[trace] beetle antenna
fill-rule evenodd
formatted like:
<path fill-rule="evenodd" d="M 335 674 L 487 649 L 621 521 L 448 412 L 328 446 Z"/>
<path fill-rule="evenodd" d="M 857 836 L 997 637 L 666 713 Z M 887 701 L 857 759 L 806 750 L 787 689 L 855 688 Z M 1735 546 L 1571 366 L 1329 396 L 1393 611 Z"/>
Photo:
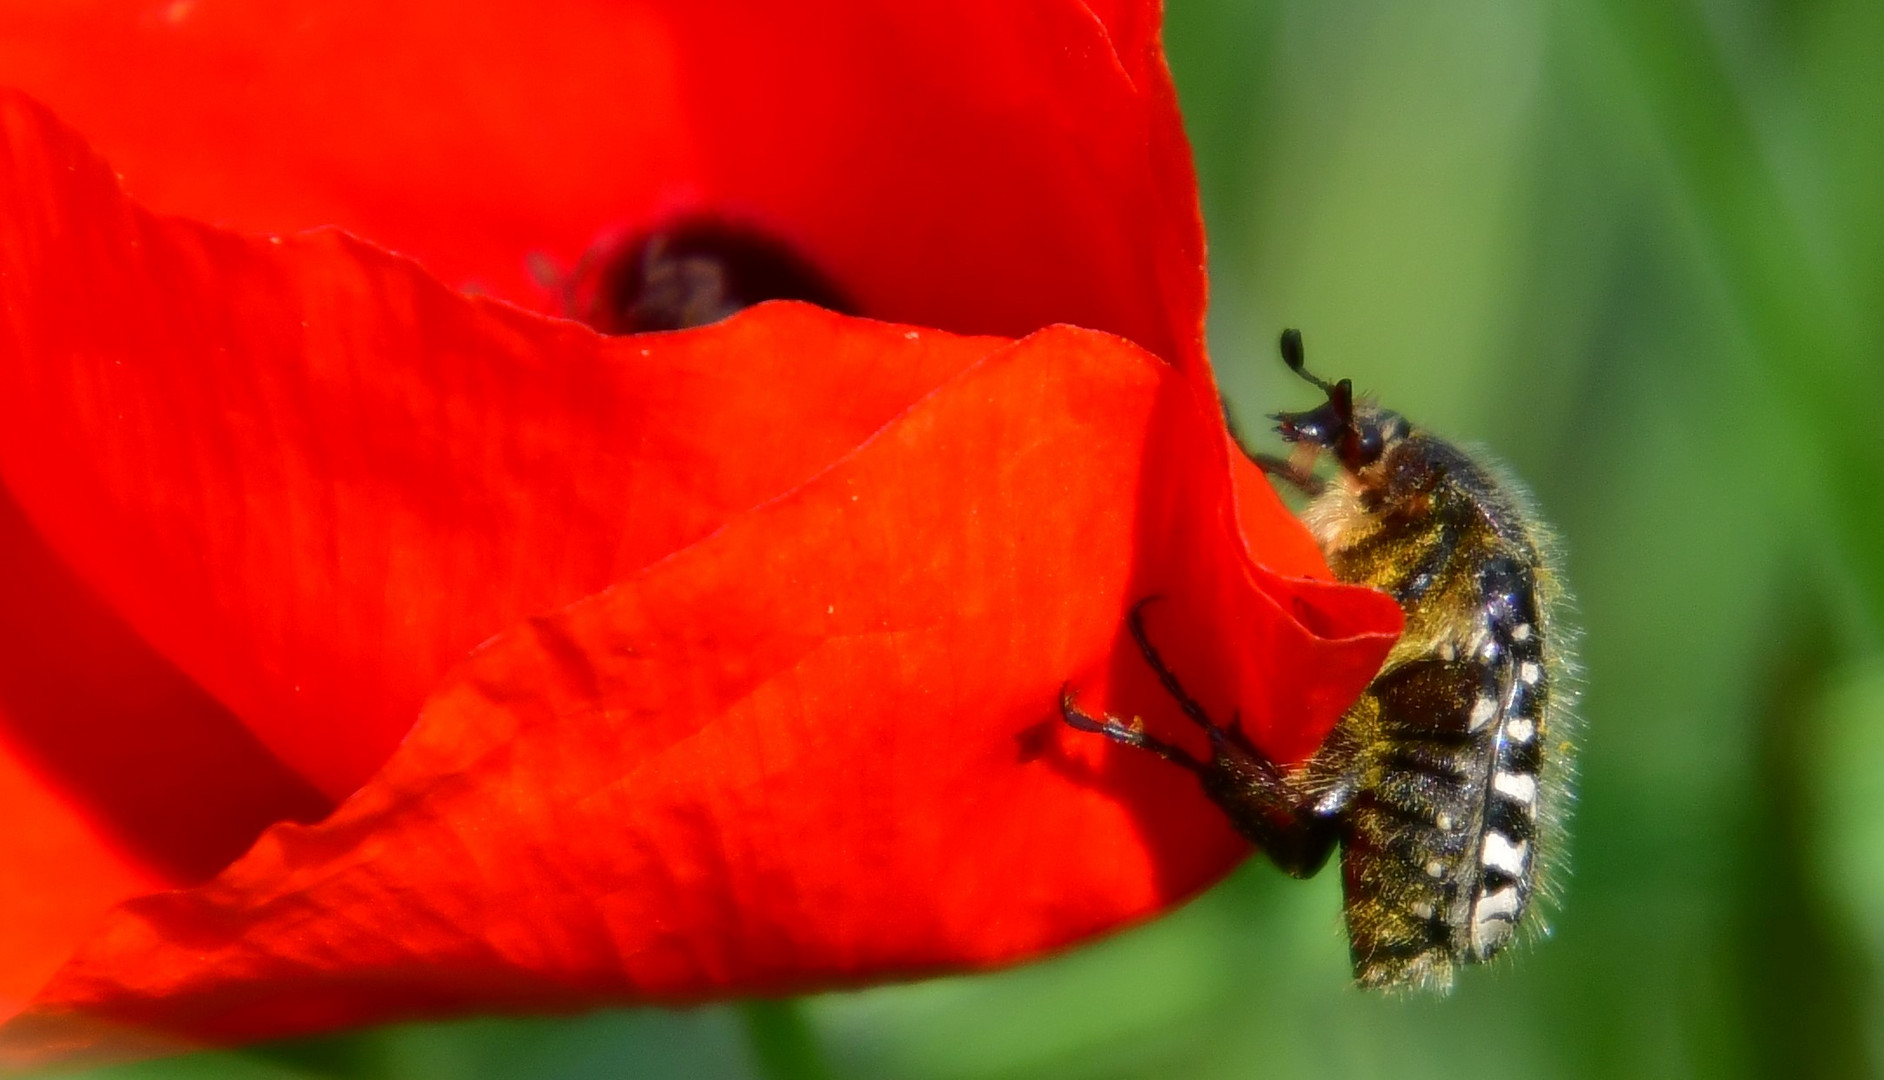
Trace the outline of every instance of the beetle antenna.
<path fill-rule="evenodd" d="M 1343 379 L 1335 383 L 1330 383 L 1308 371 L 1305 366 L 1305 352 L 1302 335 L 1298 329 L 1290 328 L 1282 332 L 1279 344 L 1282 358 L 1293 372 L 1324 392 L 1341 426 L 1353 430 L 1353 397 L 1351 380 Z"/>
<path fill-rule="evenodd" d="M 1331 395 L 1335 393 L 1335 386 L 1309 372 L 1305 366 L 1305 351 L 1302 334 L 1299 329 L 1289 328 L 1282 332 L 1279 344 L 1282 358 L 1292 371 L 1324 392 Z"/>

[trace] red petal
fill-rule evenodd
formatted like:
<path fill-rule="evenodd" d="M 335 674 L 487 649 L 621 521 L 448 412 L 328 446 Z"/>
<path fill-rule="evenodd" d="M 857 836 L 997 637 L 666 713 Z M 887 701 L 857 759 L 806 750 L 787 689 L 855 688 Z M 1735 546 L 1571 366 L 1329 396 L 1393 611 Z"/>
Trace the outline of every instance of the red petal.
<path fill-rule="evenodd" d="M 480 641 L 523 616 L 568 602 L 714 529 L 726 516 L 798 483 L 995 343 L 844 321 L 787 308 L 706 332 L 615 343 L 454 297 L 411 266 L 331 234 L 256 245 L 132 209 L 76 139 L 12 94 L 0 98 L 0 586 L 0 796 L 10 820 L 35 822 L 0 844 L 0 1010 L 29 996 L 112 904 L 149 889 L 202 881 L 226 865 L 271 821 L 319 819 L 336 799 L 378 768 L 444 670 Z M 751 347 L 768 333 L 786 333 L 804 353 Z M 877 364 L 882 340 L 900 345 L 892 364 Z"/>
<path fill-rule="evenodd" d="M 383 761 L 440 675 L 465 652 L 506 624 L 581 597 L 717 527 L 724 518 L 807 478 L 994 343 L 929 333 L 885 363 L 877 350 L 906 332 L 791 307 L 702 332 L 617 341 L 454 296 L 410 265 L 333 234 L 255 245 L 183 222 L 153 219 L 125 203 L 102 166 L 37 110 L 9 97 L 1 103 L 0 296 L 8 310 L 0 375 L 0 472 L 41 534 L 123 619 L 241 719 L 268 748 L 335 798 L 351 791 Z M 781 352 L 754 344 L 783 332 L 803 351 Z"/>
<path fill-rule="evenodd" d="M 13 825 L 0 834 L 0 1011 L 12 1011 L 34 992 L 109 907 L 135 894 L 208 879 L 248 848 L 262 828 L 281 819 L 317 821 L 332 805 L 265 751 L 243 725 L 130 631 L 45 545 L 8 496 L 0 495 L 0 650 L 0 819 Z"/>
<path fill-rule="evenodd" d="M 1374 671 L 1398 626 L 1391 601 L 1363 589 L 1274 579 L 1242 558 L 1212 416 L 1165 366 L 1113 337 L 1067 329 L 1046 332 L 976 364 L 811 483 L 602 594 L 504 633 L 444 683 L 387 769 L 322 825 L 277 827 L 212 886 L 130 903 L 4 1036 L 18 1061 L 84 1047 L 113 1028 L 150 1041 L 245 1039 L 443 1010 L 577 1005 L 627 996 L 661 999 L 803 987 L 1015 960 L 1141 918 L 1190 894 L 1226 870 L 1244 849 L 1190 777 L 1162 762 L 1064 727 L 1056 703 L 1068 680 L 1084 706 L 1141 715 L 1172 735 L 1182 721 L 1120 629 L 1126 606 L 1149 593 L 1165 595 L 1152 630 L 1183 677 L 1221 717 L 1239 712 L 1273 749 L 1314 742 Z"/>
<path fill-rule="evenodd" d="M 50 569 L 7 627 L 0 795 L 23 812 L 55 814 L 74 844 L 68 860 L 15 846 L 8 872 L 53 869 L 38 897 L 66 904 L 66 918 L 29 910 L 6 934 L 51 930 L 39 947 L 20 950 L 29 980 L 100 906 L 168 878 L 198 877 L 262 820 L 311 814 L 321 805 L 248 734 L 341 794 L 371 769 L 450 658 L 491 629 L 599 588 L 813 472 L 994 345 L 773 307 L 711 332 L 612 344 L 494 306 L 468 304 L 400 261 L 332 235 L 291 240 L 277 248 L 151 217 L 124 204 L 107 175 L 71 137 L 13 98 L 0 98 L 0 472 L 19 500 L 15 542 Z M 1002 769 L 984 794 L 976 787 L 988 762 L 986 725 L 1008 724 L 1005 753 L 1074 764 L 1100 755 L 1090 738 L 1072 746 L 1051 718 L 1011 729 L 1035 682 L 1059 677 L 1038 668 L 994 668 L 1083 656 L 1069 668 L 1091 707 L 1170 712 L 1131 650 L 1114 641 L 1120 598 L 1072 559 L 1042 560 L 1037 544 L 1005 554 L 1054 587 L 1023 589 L 998 573 L 971 573 L 964 588 L 921 562 L 921 572 L 877 598 L 869 557 L 830 570 L 828 595 L 883 606 L 916 589 L 908 635 L 806 644 L 769 571 L 795 553 L 809 570 L 835 537 L 745 532 L 744 565 L 724 560 L 673 585 L 664 680 L 582 691 L 604 711 L 544 726 L 530 708 L 567 691 L 552 681 L 569 659 L 608 675 L 609 644 L 662 629 L 610 615 L 613 593 L 538 628 L 602 613 L 558 658 L 540 653 L 535 629 L 495 645 L 455 687 L 481 690 L 455 706 L 449 687 L 395 769 L 320 830 L 268 840 L 220 885 L 118 918 L 60 985 L 99 989 L 95 1004 L 177 1033 L 256 1035 L 464 1002 L 544 1004 L 602 994 L 704 993 L 774 977 L 791 983 L 996 960 L 1039 949 L 1151 909 L 1218 871 L 1233 850 L 1218 819 L 1168 769 L 1137 759 L 1119 761 L 1118 790 L 1144 815 L 1136 862 L 1116 862 L 1121 810 L 994 754 Z M 1165 594 L 1153 631 L 1170 639 L 1195 690 L 1282 755 L 1299 756 L 1317 739 L 1380 658 L 1391 621 L 1381 597 L 1281 580 L 1243 561 L 1224 482 L 1223 441 L 1193 389 L 1160 375 L 1136 431 L 1098 372 L 1063 371 L 1062 399 L 1016 412 L 998 399 L 957 399 L 960 441 L 1064 457 L 1067 420 L 1096 456 L 1157 480 L 1082 488 L 1064 462 L 1014 491 L 972 491 L 900 508 L 854 546 L 887 565 L 941 536 L 1099 511 L 1115 578 L 1134 553 L 1162 552 L 1185 572 L 1128 583 Z M 694 968 L 505 952 L 514 928 L 441 847 L 412 864 L 413 879 L 387 875 L 379 856 L 442 834 L 520 859 L 496 870 L 579 922 L 619 900 L 659 916 L 664 885 L 646 873 L 608 893 L 604 877 L 634 868 L 543 828 L 593 815 L 593 768 L 636 769 L 626 799 L 652 800 L 641 855 L 661 843 L 697 860 L 714 854 L 658 813 L 765 825 L 774 790 L 803 812 L 798 851 L 785 848 L 673 893 Z M 848 740 L 853 759 L 903 729 L 882 726 L 927 717 L 971 718 L 976 735 L 878 793 L 910 791 L 909 816 L 885 823 L 819 797 L 852 777 L 816 754 L 806 767 L 755 779 L 726 766 L 762 742 L 763 700 L 665 713 L 621 686 L 685 700 L 724 692 L 687 633 L 742 633 L 728 618 L 748 587 L 745 653 L 707 650 L 792 702 L 825 699 L 876 727 L 817 728 L 787 752 Z M 1088 267 L 1078 246 L 1036 252 L 1036 268 L 1073 267 L 1072 295 L 1103 325 L 1172 316 L 1140 335 L 1207 381 L 1196 347 L 1195 207 L 1173 114 L 1150 126 L 1153 181 L 1180 178 L 1148 258 Z M 811 887 L 854 863 L 808 842 L 859 830 L 859 842 L 906 847 L 959 872 L 937 886 L 937 923 L 871 926 L 867 897 L 836 897 L 852 925 L 751 903 L 743 877 L 802 874 Z M 270 890 L 311 917 L 370 923 L 416 901 L 430 919 L 468 903 L 481 916 L 443 935 L 364 942 L 358 924 L 326 925 L 333 947 L 309 967 L 278 924 L 244 905 Z M 1240 475 L 1235 518 L 1276 557 L 1308 567 L 1298 531 L 1262 485 Z M 961 298 L 976 319 L 1035 287 L 1064 300 L 1059 279 L 1003 282 L 1009 251 L 951 293 L 938 277 L 909 295 Z M 1113 829 L 1054 878 L 1058 849 L 998 827 L 1002 813 Z M 1144 19 L 1113 24 L 1120 71 L 1169 96 Z M 954 846 L 959 803 L 983 804 L 996 873 L 975 881 L 972 851 Z M 1016 861 L 1040 866 L 1006 931 L 977 911 Z M 1119 898 L 1095 915 L 1068 913 L 1089 870 Z M 922 494 L 923 465 L 905 463 L 875 477 L 904 496 Z M 143 1016 L 135 987 L 176 979 L 174 1005 Z M 262 985 L 228 981 L 244 948 L 271 957 Z M 725 936 L 773 926 L 787 958 Z M 965 264 L 902 258 L 879 268 L 961 274 Z M 55 989 L 38 1021 L 94 999 Z M 990 657 L 991 630 L 1040 633 Z M 397 1001 L 331 981 L 387 978 Z M 452 755 L 478 744 L 488 755 L 443 776 Z M 584 935 L 569 923 L 545 925 L 544 945 Z M 937 665 L 979 651 L 986 674 Z M 652 743 L 682 726 L 695 754 Z M 312 887 L 322 865 L 352 900 Z M 1067 400 L 1097 402 L 1092 416 L 1054 414 Z M 647 574 L 648 583 L 683 573 L 686 555 Z M 170 795 L 183 813 L 137 820 Z M 207 920 L 162 922 L 166 903 Z M 1197 850 L 1169 849 L 1176 838 L 1214 836 Z"/>
<path fill-rule="evenodd" d="M 83 4 L 12 4 L 0 18 L 0 82 L 31 91 L 88 134 L 151 207 L 259 233 L 338 224 L 423 261 L 444 279 L 551 311 L 554 299 L 527 274 L 533 254 L 568 267 L 601 235 L 697 208 L 749 216 L 807 250 L 872 316 L 964 332 L 1021 334 L 1058 320 L 1113 331 L 1187 364 L 1202 363 L 1203 240 L 1187 146 L 1158 44 L 1156 3 L 982 0 L 808 0 L 802 3 L 580 2 L 367 4 L 309 0 L 263 6 L 195 1 L 104 0 Z"/>

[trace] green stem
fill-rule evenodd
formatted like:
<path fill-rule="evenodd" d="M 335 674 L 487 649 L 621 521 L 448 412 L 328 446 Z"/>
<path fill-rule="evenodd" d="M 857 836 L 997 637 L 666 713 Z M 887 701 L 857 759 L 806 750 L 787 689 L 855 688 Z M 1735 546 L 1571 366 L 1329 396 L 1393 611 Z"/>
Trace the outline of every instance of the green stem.
<path fill-rule="evenodd" d="M 799 1002 L 789 999 L 762 999 L 744 1002 L 740 1007 L 745 1020 L 749 1041 L 761 1075 L 769 1080 L 833 1080 L 834 1075 L 823 1063 L 812 1028 Z"/>

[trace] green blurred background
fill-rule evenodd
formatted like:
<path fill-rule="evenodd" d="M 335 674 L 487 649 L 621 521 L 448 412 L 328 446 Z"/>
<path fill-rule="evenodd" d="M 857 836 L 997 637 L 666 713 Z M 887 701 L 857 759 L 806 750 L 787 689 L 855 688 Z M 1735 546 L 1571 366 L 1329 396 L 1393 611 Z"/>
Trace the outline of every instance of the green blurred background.
<path fill-rule="evenodd" d="M 1182 912 L 1070 955 L 1011 972 L 771 1004 L 411 1026 L 89 1073 L 99 1080 L 346 1078 L 665 1078 L 1712 1077 L 1884 1075 L 1884 609 L 1884 64 L 1884 4 L 1876 0 L 1292 0 L 1170 0 L 1167 39 L 1198 161 L 1212 246 L 1214 355 L 1232 405 L 1247 418 L 1310 398 L 1273 358 L 1279 328 L 1304 327 L 1312 360 L 1438 430 L 1492 447 L 1527 479 L 1563 535 L 1585 635 L 1585 738 L 1567 898 L 1549 942 L 1466 978 L 1452 999 L 1387 1000 L 1349 988 L 1336 875 L 1295 883 L 1258 860 Z"/>

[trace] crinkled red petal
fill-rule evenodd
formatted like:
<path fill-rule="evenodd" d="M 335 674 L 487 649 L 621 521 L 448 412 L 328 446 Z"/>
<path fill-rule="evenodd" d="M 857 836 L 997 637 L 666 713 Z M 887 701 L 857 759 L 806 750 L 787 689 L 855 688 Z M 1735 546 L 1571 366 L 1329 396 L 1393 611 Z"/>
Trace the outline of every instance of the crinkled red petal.
<path fill-rule="evenodd" d="M 0 840 L 0 1012 L 24 1002 L 110 906 L 132 895 L 212 877 L 276 820 L 315 821 L 380 766 L 442 674 L 476 644 L 517 619 L 570 602 L 715 529 L 727 517 L 806 479 L 997 341 L 922 334 L 785 307 L 743 324 L 621 343 L 456 296 L 407 263 L 331 233 L 261 245 L 141 212 L 124 201 L 106 168 L 35 106 L 0 95 L 0 478 L 0 800 L 10 821 L 34 823 Z M 789 336 L 802 352 L 769 349 L 774 334 Z"/>
<path fill-rule="evenodd" d="M 231 806 L 244 828 L 320 810 L 298 772 L 345 791 L 405 729 L 396 712 L 484 634 L 518 623 L 448 678 L 389 767 L 324 824 L 280 827 L 209 887 L 139 899 L 114 916 L 5 1038 L 21 1061 L 129 1028 L 148 1039 L 242 1039 L 456 1007 L 546 1007 L 628 996 L 674 998 L 819 984 L 1015 959 L 1155 911 L 1216 876 L 1241 849 L 1186 776 L 1058 724 L 1058 690 L 1069 681 L 1086 707 L 1145 716 L 1170 738 L 1190 738 L 1120 628 L 1126 605 L 1152 594 L 1151 629 L 1195 694 L 1285 758 L 1304 755 L 1368 678 L 1397 630 L 1399 613 L 1379 594 L 1277 575 L 1313 564 L 1302 533 L 1254 473 L 1225 474 L 1223 431 L 1195 384 L 1118 339 L 1061 329 L 1013 346 L 769 305 L 709 331 L 614 341 L 451 294 L 413 266 L 332 234 L 262 244 L 147 214 L 124 201 L 104 166 L 32 104 L 0 97 L 0 206 L 0 332 L 0 471 L 18 502 L 16 550 L 63 574 L 14 626 L 0 681 L 38 693 L 39 712 L 3 714 L 14 756 L 0 758 L 0 798 L 70 815 L 71 858 L 39 855 L 35 898 L 85 911 L 211 863 L 191 831 L 127 818 L 164 812 L 160 799 L 119 797 L 113 783 L 184 777 L 169 793 L 183 816 Z M 55 687 L 22 680 L 23 665 L 56 653 L 85 688 L 62 746 L 114 746 L 141 725 L 181 724 L 178 746 L 147 740 L 151 770 L 32 751 Z M 79 921 L 69 917 L 36 954 L 42 970 Z M 5 920 L 0 945 L 46 924 Z M 563 613 L 521 620 L 627 578 Z"/>
<path fill-rule="evenodd" d="M 1140 717 L 1174 738 L 1184 723 L 1121 629 L 1127 608 L 1155 594 L 1150 630 L 1180 676 L 1219 717 L 1237 716 L 1277 754 L 1312 746 L 1373 673 L 1399 626 L 1391 601 L 1363 589 L 1278 578 L 1249 564 L 1236 531 L 1227 476 L 1215 465 L 1216 423 L 1178 374 L 1129 344 L 1094 332 L 1058 328 L 969 367 L 813 481 L 596 596 L 507 630 L 446 679 L 389 766 L 321 825 L 278 827 L 212 885 L 128 903 L 2 1037 L 15 1061 L 91 1049 L 240 1040 L 420 1014 L 790 990 L 1008 962 L 1166 909 L 1222 874 L 1245 849 L 1187 773 L 1060 722 L 1063 686 L 1087 708 Z"/>
<path fill-rule="evenodd" d="M 450 293 L 413 266 L 331 232 L 260 244 L 140 211 L 123 200 L 108 170 L 36 108 L 10 96 L 1 100 L 0 295 L 7 306 L 0 377 L 0 471 L 40 536 L 120 618 L 244 723 L 265 747 L 334 798 L 350 792 L 382 763 L 446 668 L 504 625 L 584 596 L 714 529 L 731 514 L 801 482 L 996 343 L 839 319 L 811 309 L 784 307 L 761 319 L 689 333 L 616 341 Z M 783 353 L 769 344 L 781 332 L 797 343 Z"/>
<path fill-rule="evenodd" d="M 147 206 L 255 233 L 337 225 L 420 260 L 445 281 L 554 312 L 557 296 L 531 277 L 532 261 L 570 270 L 597 239 L 690 212 L 746 218 L 804 250 L 873 317 L 964 332 L 1018 335 L 1058 321 L 1112 331 L 1187 365 L 1202 363 L 1203 246 L 1195 183 L 1150 0 L 944 0 L 705 3 L 687 0 L 368 3 L 310 0 L 255 5 L 184 0 L 27 0 L 0 11 L 0 83 L 30 91 L 89 136 Z"/>

